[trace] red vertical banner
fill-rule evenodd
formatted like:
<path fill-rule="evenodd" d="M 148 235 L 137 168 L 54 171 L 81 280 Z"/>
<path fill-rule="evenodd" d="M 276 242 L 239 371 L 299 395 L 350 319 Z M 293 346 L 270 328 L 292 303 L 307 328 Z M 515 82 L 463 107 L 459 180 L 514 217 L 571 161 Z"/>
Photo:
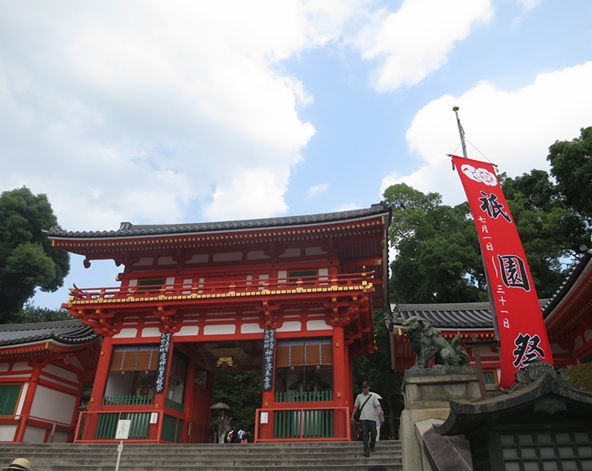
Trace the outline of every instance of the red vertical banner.
<path fill-rule="evenodd" d="M 530 363 L 538 359 L 553 364 L 550 347 L 539 302 L 522 244 L 492 164 L 456 156 L 452 156 L 453 165 L 457 169 L 466 194 L 476 227 L 487 274 L 500 344 L 501 370 L 500 387 L 507 388 L 515 382 L 515 372 L 526 367 Z"/>

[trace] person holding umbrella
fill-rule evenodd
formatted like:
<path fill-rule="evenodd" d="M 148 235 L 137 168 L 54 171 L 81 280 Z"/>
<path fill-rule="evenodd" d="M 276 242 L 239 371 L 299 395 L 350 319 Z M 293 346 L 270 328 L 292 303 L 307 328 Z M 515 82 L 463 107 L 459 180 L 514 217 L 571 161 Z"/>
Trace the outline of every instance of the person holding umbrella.
<path fill-rule="evenodd" d="M 211 409 L 220 409 L 220 414 L 218 418 L 218 444 L 224 444 L 227 431 L 227 428 L 232 420 L 232 417 L 228 416 L 225 411 L 227 409 L 231 409 L 228 405 L 222 402 L 219 402 L 211 406 Z"/>

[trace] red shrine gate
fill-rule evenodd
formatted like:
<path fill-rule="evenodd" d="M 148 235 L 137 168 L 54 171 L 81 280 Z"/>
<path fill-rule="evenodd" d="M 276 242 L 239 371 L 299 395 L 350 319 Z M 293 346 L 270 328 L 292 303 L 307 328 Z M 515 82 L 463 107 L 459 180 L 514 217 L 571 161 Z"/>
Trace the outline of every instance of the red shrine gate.
<path fill-rule="evenodd" d="M 123 223 L 118 231 L 90 233 L 64 232 L 53 228 L 48 234 L 55 247 L 84 256 L 87 268 L 92 260 L 109 259 L 125 266 L 117 288 L 73 289 L 66 307 L 104 338 L 88 411 L 82 411 L 74 441 L 93 442 L 114 441 L 117 420 L 131 419 L 130 441 L 191 443 L 208 442 L 214 377 L 217 370 L 262 370 L 262 403 L 257 412 L 255 436 L 257 441 L 306 440 L 349 440 L 349 415 L 353 406 L 351 361 L 374 350 L 372 309 L 386 306 L 387 236 L 391 210 L 382 204 L 366 209 L 310 216 L 188 225 L 139 226 Z"/>

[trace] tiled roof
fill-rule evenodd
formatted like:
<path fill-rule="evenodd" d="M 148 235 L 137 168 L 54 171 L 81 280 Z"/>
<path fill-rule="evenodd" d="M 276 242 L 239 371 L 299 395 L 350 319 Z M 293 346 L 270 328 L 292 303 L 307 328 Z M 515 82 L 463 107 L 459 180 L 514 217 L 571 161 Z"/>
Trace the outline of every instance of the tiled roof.
<path fill-rule="evenodd" d="M 55 227 L 46 232 L 47 236 L 64 237 L 86 237 L 90 238 L 103 237 L 121 237 L 166 234 L 176 234 L 221 231 L 227 231 L 245 229 L 272 228 L 290 226 L 327 223 L 351 220 L 390 212 L 389 206 L 382 202 L 373 205 L 369 208 L 312 215 L 231 221 L 221 222 L 157 225 L 134 225 L 128 222 L 123 222 L 117 231 L 79 231 L 71 232 Z"/>
<path fill-rule="evenodd" d="M 94 341 L 98 336 L 94 333 L 93 328 L 82 324 L 81 320 L 69 320 L 67 321 L 60 321 L 43 323 L 25 324 L 8 324 L 0 325 L 0 347 L 9 346 L 13 346 L 51 340 L 62 344 L 73 345 L 85 344 Z"/>
<path fill-rule="evenodd" d="M 547 303 L 543 308 L 543 314 L 545 318 L 550 315 L 554 308 L 557 306 L 572 287 L 578 278 L 592 259 L 592 253 L 588 250 L 573 267 L 563 283 L 553 297 L 549 299 Z"/>
<path fill-rule="evenodd" d="M 434 327 L 446 329 L 478 329 L 480 328 L 489 329 L 493 328 L 493 323 L 490 302 L 475 302 L 473 303 L 453 303 L 431 304 L 395 304 L 391 305 L 392 314 L 391 321 L 391 327 L 398 327 L 402 325 L 404 321 L 413 316 L 419 316 L 431 322 Z M 542 298 L 539 302 L 541 306 L 545 305 L 549 300 Z"/>

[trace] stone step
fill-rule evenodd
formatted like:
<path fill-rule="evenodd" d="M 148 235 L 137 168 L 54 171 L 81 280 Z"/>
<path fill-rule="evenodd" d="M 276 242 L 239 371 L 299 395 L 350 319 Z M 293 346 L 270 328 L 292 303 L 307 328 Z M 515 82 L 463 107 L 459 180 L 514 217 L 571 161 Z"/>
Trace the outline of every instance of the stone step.
<path fill-rule="evenodd" d="M 234 444 L 219 445 L 215 444 L 176 445 L 125 444 L 121 457 L 120 471 L 186 470 L 215 471 L 226 470 L 235 468 L 247 471 L 272 470 L 298 471 L 302 470 L 365 471 L 372 465 L 384 465 L 388 471 L 401 471 L 401 447 L 399 441 L 377 442 L 376 451 L 368 458 L 364 457 L 361 442 L 282 443 Z M 15 457 L 24 457 L 32 462 L 34 471 L 114 471 L 117 458 L 117 445 L 77 444 L 5 444 L 0 447 L 0 466 L 6 466 Z"/>

